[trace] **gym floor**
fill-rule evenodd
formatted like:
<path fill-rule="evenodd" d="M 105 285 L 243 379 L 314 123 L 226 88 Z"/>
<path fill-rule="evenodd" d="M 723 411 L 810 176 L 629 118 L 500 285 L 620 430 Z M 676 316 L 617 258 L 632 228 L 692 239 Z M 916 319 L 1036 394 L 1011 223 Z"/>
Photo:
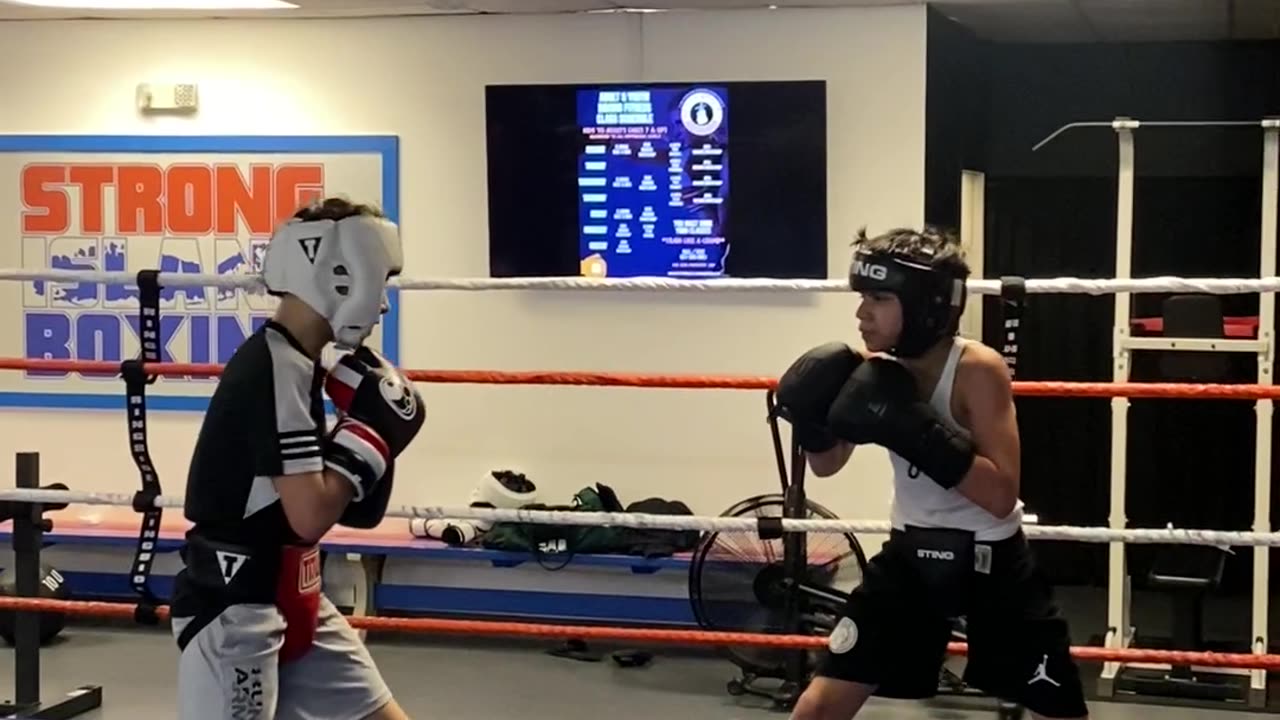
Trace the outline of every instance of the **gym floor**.
<path fill-rule="evenodd" d="M 549 644 L 521 644 L 503 640 L 428 639 L 370 636 L 370 648 L 397 697 L 410 716 L 417 719 L 497 720 L 518 715 L 522 720 L 571 719 L 649 720 L 666 717 L 726 720 L 786 718 L 761 699 L 730 697 L 724 683 L 734 676 L 735 667 L 721 659 L 659 648 L 649 666 L 623 670 L 606 657 L 600 662 L 585 662 L 548 656 Z M 103 686 L 103 708 L 81 716 L 87 720 L 135 720 L 175 716 L 175 648 L 168 634 L 156 629 L 72 625 L 42 652 L 42 686 L 48 698 L 89 683 Z M 996 715 L 988 698 L 946 698 L 929 704 L 874 700 L 859 717 L 863 720 L 994 720 Z M 1090 704 L 1094 720 L 1250 720 L 1276 717 L 1265 713 L 1096 702 Z M 12 698 L 13 653 L 7 652 L 0 666 L 0 697 Z M 1086 672 L 1096 676 L 1096 666 L 1086 666 Z"/>

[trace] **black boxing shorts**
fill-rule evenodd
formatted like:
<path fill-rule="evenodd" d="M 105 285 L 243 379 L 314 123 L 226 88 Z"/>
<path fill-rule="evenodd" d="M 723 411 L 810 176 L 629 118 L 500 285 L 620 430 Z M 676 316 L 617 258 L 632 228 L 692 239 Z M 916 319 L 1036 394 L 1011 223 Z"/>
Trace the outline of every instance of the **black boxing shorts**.
<path fill-rule="evenodd" d="M 953 616 L 962 615 L 967 619 L 968 660 L 964 679 L 969 685 L 997 697 L 1024 705 L 1027 709 L 1049 718 L 1077 718 L 1087 714 L 1078 670 L 1071 656 L 1068 629 L 1053 601 L 1052 590 L 1039 573 L 1024 535 L 1020 532 L 1005 540 L 973 543 L 967 573 L 960 563 L 949 564 L 967 552 L 961 535 L 925 533 L 906 543 L 903 531 L 896 531 L 880 552 L 870 559 L 861 585 L 852 592 L 841 619 L 829 637 L 827 650 L 819 666 L 817 675 L 875 686 L 877 696 L 919 700 L 937 694 L 940 671 L 952 638 Z M 935 597 L 939 591 L 953 594 L 949 597 Z"/>
<path fill-rule="evenodd" d="M 899 555 L 904 566 L 910 569 L 927 601 L 935 605 L 938 612 L 947 617 L 956 617 L 964 613 L 970 602 L 980 553 L 982 562 L 989 568 L 991 551 L 989 546 L 977 547 L 973 531 L 945 528 L 924 528 L 907 525 L 904 530 L 893 532 L 885 549 Z"/>

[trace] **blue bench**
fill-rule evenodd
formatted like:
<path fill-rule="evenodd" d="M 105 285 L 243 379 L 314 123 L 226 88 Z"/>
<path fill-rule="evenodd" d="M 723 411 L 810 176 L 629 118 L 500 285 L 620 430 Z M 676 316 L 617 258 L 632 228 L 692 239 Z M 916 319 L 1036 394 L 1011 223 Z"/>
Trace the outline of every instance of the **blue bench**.
<path fill-rule="evenodd" d="M 345 531 L 326 538 L 320 545 L 326 556 L 326 590 L 344 592 L 354 615 L 419 615 L 453 617 L 506 618 L 552 622 L 582 622 L 697 627 L 687 595 L 688 556 L 652 558 L 616 555 L 576 555 L 562 571 L 543 570 L 530 554 L 474 548 L 459 548 L 398 533 Z M 57 549 L 61 559 L 45 556 L 63 575 L 74 598 L 126 601 L 136 598 L 128 582 L 129 559 L 136 543 L 136 531 L 117 527 L 80 527 L 55 515 L 54 529 L 45 535 L 45 548 Z M 118 550 L 120 561 L 71 562 L 77 548 Z M 159 556 L 174 553 L 183 545 L 180 533 L 167 531 L 156 544 Z M 156 572 L 150 586 L 162 599 L 170 596 L 173 576 Z M 11 542 L 7 524 L 0 526 L 0 542 Z M 335 571 L 350 581 L 334 584 L 329 579 Z M 665 592 L 654 592 L 653 578 L 658 575 Z M 552 556 L 547 563 L 555 568 L 562 562 Z"/>

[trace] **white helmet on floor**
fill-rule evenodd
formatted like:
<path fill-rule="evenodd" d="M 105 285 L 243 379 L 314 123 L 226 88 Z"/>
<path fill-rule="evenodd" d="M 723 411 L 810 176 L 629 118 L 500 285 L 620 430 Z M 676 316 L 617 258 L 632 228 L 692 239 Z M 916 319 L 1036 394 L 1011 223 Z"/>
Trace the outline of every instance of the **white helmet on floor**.
<path fill-rule="evenodd" d="M 275 232 L 267 247 L 263 261 L 263 279 L 268 291 L 274 294 L 288 293 L 297 297 L 330 322 L 337 346 L 356 348 L 369 336 L 385 310 L 387 280 L 403 270 L 403 252 L 398 227 L 371 208 L 339 199 L 327 199 L 322 203 L 304 208 Z"/>

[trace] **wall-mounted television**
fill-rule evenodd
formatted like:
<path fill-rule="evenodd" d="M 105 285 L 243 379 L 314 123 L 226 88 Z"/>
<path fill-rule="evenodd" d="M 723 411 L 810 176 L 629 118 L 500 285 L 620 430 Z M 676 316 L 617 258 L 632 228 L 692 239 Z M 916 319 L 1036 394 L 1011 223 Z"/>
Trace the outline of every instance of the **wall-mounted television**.
<path fill-rule="evenodd" d="M 486 88 L 486 113 L 490 275 L 496 277 L 549 276 L 707 278 L 736 277 L 825 278 L 827 273 L 826 87 L 823 81 L 756 81 L 566 85 L 494 85 Z"/>

